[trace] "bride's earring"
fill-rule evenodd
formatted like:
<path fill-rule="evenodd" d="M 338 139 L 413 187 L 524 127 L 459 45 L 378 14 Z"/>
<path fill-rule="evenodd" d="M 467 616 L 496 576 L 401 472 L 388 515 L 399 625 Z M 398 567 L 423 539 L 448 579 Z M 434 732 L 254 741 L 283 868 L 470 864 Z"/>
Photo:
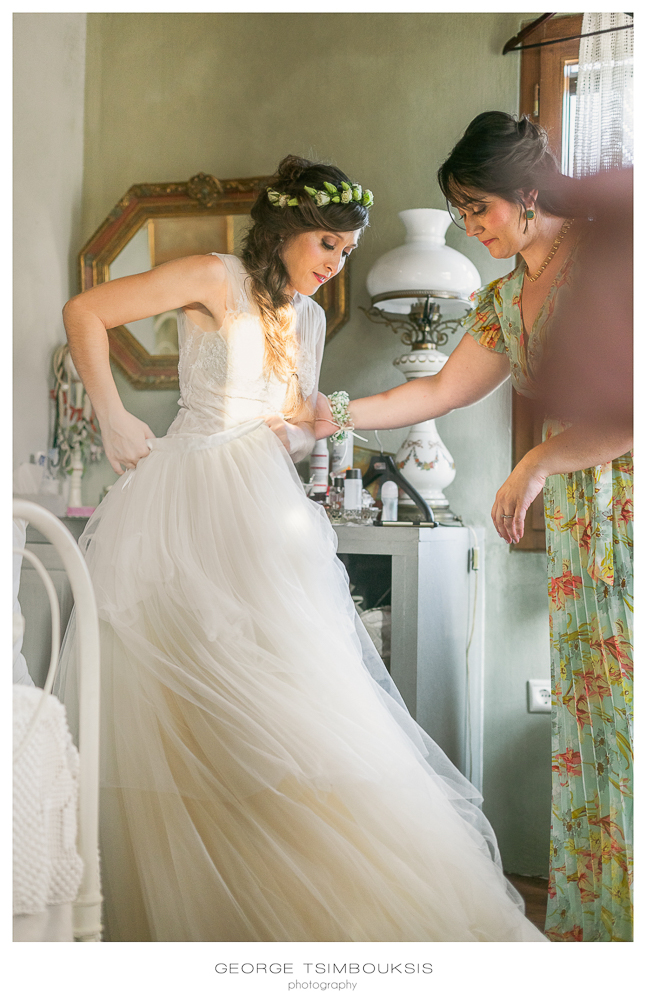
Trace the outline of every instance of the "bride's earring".
<path fill-rule="evenodd" d="M 526 209 L 525 212 L 525 216 L 526 220 L 531 220 L 535 218 L 535 211 L 531 209 Z"/>

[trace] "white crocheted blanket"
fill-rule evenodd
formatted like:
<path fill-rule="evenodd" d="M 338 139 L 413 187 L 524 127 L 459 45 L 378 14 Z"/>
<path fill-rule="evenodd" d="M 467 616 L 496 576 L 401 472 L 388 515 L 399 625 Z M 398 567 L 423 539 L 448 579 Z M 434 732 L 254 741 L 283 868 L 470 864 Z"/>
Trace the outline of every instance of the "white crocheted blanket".
<path fill-rule="evenodd" d="M 13 688 L 13 729 L 14 751 L 13 786 L 13 914 L 34 914 L 44 911 L 49 906 L 70 902 L 76 898 L 82 874 L 82 861 L 76 849 L 78 783 L 79 764 L 78 752 L 72 742 L 63 705 L 52 695 L 45 696 L 47 703 L 36 728 L 21 756 L 16 761 L 15 756 L 43 694 L 42 689 L 16 684 Z"/>

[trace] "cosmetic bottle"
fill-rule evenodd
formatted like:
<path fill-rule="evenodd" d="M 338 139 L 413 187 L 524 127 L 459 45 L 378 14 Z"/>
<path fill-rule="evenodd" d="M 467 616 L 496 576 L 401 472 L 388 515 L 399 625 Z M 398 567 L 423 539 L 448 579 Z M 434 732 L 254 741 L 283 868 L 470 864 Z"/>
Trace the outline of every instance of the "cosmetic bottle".
<path fill-rule="evenodd" d="M 361 470 L 357 468 L 347 470 L 345 474 L 344 487 L 344 510 L 347 515 L 355 512 L 359 519 L 361 515 L 362 499 L 362 474 Z"/>
<path fill-rule="evenodd" d="M 387 481 L 382 484 L 380 494 L 383 506 L 381 518 L 382 522 L 389 521 L 397 521 L 398 515 L 398 488 L 397 484 L 391 481 Z"/>
<path fill-rule="evenodd" d="M 325 505 L 327 504 L 327 486 L 322 483 L 314 483 L 309 494 L 309 498 L 315 502 Z"/>
<path fill-rule="evenodd" d="M 378 515 L 379 510 L 372 496 L 367 490 L 363 489 L 362 494 L 361 524 L 370 525 L 374 523 Z"/>
<path fill-rule="evenodd" d="M 329 454 L 326 439 L 317 440 L 310 456 L 310 470 L 311 480 L 314 485 L 324 485 L 327 494 L 329 466 Z"/>
<path fill-rule="evenodd" d="M 352 468 L 353 464 L 353 454 L 354 438 L 352 432 L 347 432 L 340 441 L 331 443 L 331 472 L 332 476 L 343 476 L 347 470 Z"/>
<path fill-rule="evenodd" d="M 344 501 L 344 477 L 334 477 L 333 482 L 330 488 L 328 498 L 330 517 L 340 517 L 343 509 Z"/>

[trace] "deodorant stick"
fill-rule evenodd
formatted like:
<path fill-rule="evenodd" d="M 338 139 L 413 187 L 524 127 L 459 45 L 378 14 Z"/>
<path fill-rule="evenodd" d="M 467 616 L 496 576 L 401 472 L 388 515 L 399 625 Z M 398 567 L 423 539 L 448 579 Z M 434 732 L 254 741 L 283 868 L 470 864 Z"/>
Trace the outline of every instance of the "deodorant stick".
<path fill-rule="evenodd" d="M 387 481 L 382 484 L 380 493 L 383 506 L 382 515 L 382 521 L 397 521 L 398 513 L 398 489 L 397 484 L 391 481 Z"/>

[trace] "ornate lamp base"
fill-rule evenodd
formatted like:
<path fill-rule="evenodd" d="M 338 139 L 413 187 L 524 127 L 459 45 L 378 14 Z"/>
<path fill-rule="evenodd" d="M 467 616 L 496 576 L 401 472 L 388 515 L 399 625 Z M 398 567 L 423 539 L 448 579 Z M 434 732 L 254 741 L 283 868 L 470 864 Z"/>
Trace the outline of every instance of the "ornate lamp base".
<path fill-rule="evenodd" d="M 434 418 L 412 425 L 395 457 L 396 465 L 431 507 L 437 520 L 441 523 L 452 523 L 460 520 L 450 509 L 449 502 L 443 491 L 455 478 L 455 463 L 437 431 Z M 405 375 L 407 380 L 437 374 L 449 358 L 437 350 L 433 344 L 420 344 L 411 352 L 396 359 L 392 364 Z M 403 495 L 399 502 L 400 517 L 403 521 L 409 515 L 413 520 L 417 507 Z"/>

